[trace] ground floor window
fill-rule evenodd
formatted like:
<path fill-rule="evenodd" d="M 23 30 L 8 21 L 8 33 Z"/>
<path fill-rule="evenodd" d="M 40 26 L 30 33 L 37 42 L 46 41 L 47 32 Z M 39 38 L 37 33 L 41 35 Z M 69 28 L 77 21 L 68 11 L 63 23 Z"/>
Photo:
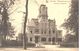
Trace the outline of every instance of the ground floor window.
<path fill-rule="evenodd" d="M 55 42 L 55 38 L 53 36 L 52 41 L 53 42 Z"/>
<path fill-rule="evenodd" d="M 48 41 L 51 41 L 51 38 L 48 38 Z"/>
<path fill-rule="evenodd" d="M 46 38 L 44 37 L 40 39 L 42 40 L 40 41 L 46 41 Z"/>

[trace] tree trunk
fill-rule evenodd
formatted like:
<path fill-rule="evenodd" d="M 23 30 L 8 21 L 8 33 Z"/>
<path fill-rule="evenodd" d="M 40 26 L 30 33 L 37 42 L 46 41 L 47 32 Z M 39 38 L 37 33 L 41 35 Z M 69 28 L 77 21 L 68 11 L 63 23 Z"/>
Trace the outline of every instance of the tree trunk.
<path fill-rule="evenodd" d="M 24 34 L 23 37 L 23 47 L 26 51 L 27 46 L 26 45 L 27 41 L 25 40 L 27 40 L 26 36 L 27 38 L 26 33 L 26 26 L 28 13 L 28 0 L 26 0 L 26 13 L 24 23 L 23 34 Z"/>

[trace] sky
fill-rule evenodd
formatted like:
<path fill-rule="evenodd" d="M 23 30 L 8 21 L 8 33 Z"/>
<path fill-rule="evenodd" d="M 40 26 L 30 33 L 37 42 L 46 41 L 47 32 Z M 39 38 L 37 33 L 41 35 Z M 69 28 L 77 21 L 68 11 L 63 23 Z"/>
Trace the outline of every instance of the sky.
<path fill-rule="evenodd" d="M 64 22 L 65 17 L 67 19 L 69 16 L 70 2 L 70 0 L 48 0 L 48 3 L 46 3 L 46 0 L 29 0 L 28 9 L 28 19 L 35 18 L 39 17 L 38 16 L 40 3 L 41 4 L 45 4 L 48 8 L 48 15 L 49 17 L 48 18 L 53 20 L 54 18 L 56 20 L 56 24 L 58 29 L 63 29 L 59 26 Z M 15 27 L 16 35 L 22 32 L 23 27 L 23 23 L 25 15 L 23 12 L 25 12 L 25 0 L 18 0 L 14 6 L 13 5 L 13 9 L 14 11 L 17 7 L 18 8 L 14 13 L 10 15 L 10 20 L 13 26 Z M 63 31 L 63 36 L 65 32 L 66 31 Z M 12 11 L 11 10 L 11 12 L 12 12 Z"/>

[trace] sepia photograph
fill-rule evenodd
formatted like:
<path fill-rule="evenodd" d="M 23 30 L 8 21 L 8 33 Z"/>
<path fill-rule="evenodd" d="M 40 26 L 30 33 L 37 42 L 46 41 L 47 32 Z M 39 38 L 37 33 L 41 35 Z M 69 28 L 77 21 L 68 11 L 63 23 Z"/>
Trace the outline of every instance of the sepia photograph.
<path fill-rule="evenodd" d="M 0 51 L 79 51 L 79 0 L 0 0 Z"/>

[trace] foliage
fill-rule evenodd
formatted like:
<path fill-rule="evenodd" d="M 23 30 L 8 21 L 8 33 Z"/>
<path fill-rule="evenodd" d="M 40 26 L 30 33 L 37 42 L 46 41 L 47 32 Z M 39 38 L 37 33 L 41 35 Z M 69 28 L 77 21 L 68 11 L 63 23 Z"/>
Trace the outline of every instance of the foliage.
<path fill-rule="evenodd" d="M 67 34 L 66 34 L 64 39 L 60 45 L 62 47 L 78 47 L 78 42 L 76 42 L 76 36 L 75 35 Z"/>
<path fill-rule="evenodd" d="M 0 2 L 0 14 L 2 19 L 1 22 L 1 32 L 4 37 L 5 40 L 6 38 L 6 36 L 10 36 L 11 32 L 13 31 L 14 32 L 10 22 L 9 21 L 9 11 L 12 11 L 10 9 L 13 4 L 14 6 L 14 1 L 16 0 L 3 0 L 1 1 Z"/>
<path fill-rule="evenodd" d="M 65 35 L 64 43 L 65 42 L 74 42 L 75 40 L 75 36 L 70 34 L 69 34 Z"/>
<path fill-rule="evenodd" d="M 69 30 L 73 32 L 73 34 L 74 32 L 78 41 L 78 33 L 79 35 L 78 31 L 79 27 L 78 29 L 79 25 L 79 11 L 78 13 L 79 9 L 79 3 L 78 5 L 79 1 L 80 0 L 72 0 L 71 2 L 71 6 L 69 14 L 70 14 L 69 18 L 66 20 L 65 21 L 61 26 L 62 26 L 67 30 Z"/>

